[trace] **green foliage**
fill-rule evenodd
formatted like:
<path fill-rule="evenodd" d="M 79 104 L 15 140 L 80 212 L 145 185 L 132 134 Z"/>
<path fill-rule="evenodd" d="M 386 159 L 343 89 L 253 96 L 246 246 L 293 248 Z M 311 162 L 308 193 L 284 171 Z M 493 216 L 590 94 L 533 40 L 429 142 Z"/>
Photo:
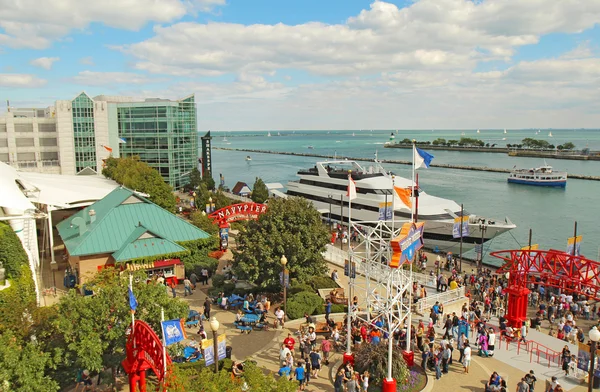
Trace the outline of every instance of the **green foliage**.
<path fill-rule="evenodd" d="M 30 269 L 28 265 L 22 265 L 17 273 L 17 277 L 10 280 L 11 286 L 1 291 L 0 292 L 0 333 L 4 333 L 8 330 L 12 330 L 15 334 L 21 338 L 27 336 L 31 326 L 31 322 L 29 316 L 36 307 L 36 299 L 35 288 Z"/>
<path fill-rule="evenodd" d="M 183 365 L 174 366 L 168 380 L 168 388 L 170 392 L 236 392 L 249 391 L 272 392 L 295 392 L 297 389 L 297 383 L 293 381 L 289 381 L 286 377 L 275 378 L 273 374 L 266 374 L 252 363 L 247 362 L 244 367 L 244 375 L 240 378 L 231 378 L 231 372 L 225 371 L 214 372 L 212 367 L 205 367 L 201 369 L 197 367 L 187 367 Z"/>
<path fill-rule="evenodd" d="M 189 254 L 180 258 L 185 267 L 187 275 L 194 271 L 198 274 L 201 269 L 204 268 L 208 269 L 211 273 L 215 271 L 218 264 L 218 260 L 208 256 L 208 253 L 218 248 L 218 240 L 215 236 L 204 239 L 200 239 L 191 241 L 181 242 L 178 244 L 189 250 Z"/>
<path fill-rule="evenodd" d="M 442 138 L 437 138 L 431 143 L 436 146 L 440 145 L 443 146 L 446 144 L 446 139 Z"/>
<path fill-rule="evenodd" d="M 486 144 L 484 142 L 478 139 L 465 137 L 461 137 L 459 142 L 458 143 L 459 146 L 463 146 L 468 147 L 475 146 L 482 147 Z"/>
<path fill-rule="evenodd" d="M 102 170 L 102 174 L 107 178 L 112 179 L 128 188 L 142 192 L 149 195 L 149 200 L 163 208 L 171 212 L 175 212 L 176 202 L 171 186 L 165 183 L 159 172 L 144 162 L 140 161 L 139 155 L 134 157 L 119 158 L 109 157 L 106 162 L 106 167 Z"/>
<path fill-rule="evenodd" d="M 226 280 L 224 275 L 214 275 L 212 278 L 212 286 L 214 287 L 221 288 L 225 284 L 225 280 Z"/>
<path fill-rule="evenodd" d="M 457 140 L 448 140 L 446 144 L 446 146 L 453 146 L 458 145 L 459 141 Z"/>
<path fill-rule="evenodd" d="M 235 288 L 235 284 L 233 283 L 226 283 L 225 285 L 224 283 L 222 290 L 225 294 L 225 295 L 229 296 L 234 293 Z"/>
<path fill-rule="evenodd" d="M 200 184 L 202 180 L 202 177 L 200 171 L 196 168 L 198 167 L 194 167 L 191 171 L 189 177 L 189 185 L 190 185 L 192 189 L 196 189 Z"/>
<path fill-rule="evenodd" d="M 237 276 L 252 282 L 263 288 L 279 282 L 279 275 L 282 267 L 280 263 L 281 256 L 285 255 L 288 260 L 287 267 L 290 273 L 290 278 L 295 278 L 304 282 L 312 276 L 325 274 L 326 264 L 322 254 L 329 239 L 329 234 L 326 226 L 322 223 L 321 216 L 309 202 L 302 198 L 293 197 L 285 199 L 271 199 L 266 213 L 260 216 L 257 221 L 249 221 L 247 230 L 240 232 L 238 239 L 238 248 L 234 253 L 235 260 L 234 267 Z"/>
<path fill-rule="evenodd" d="M 380 384 L 387 375 L 388 352 L 388 348 L 387 344 L 361 344 L 355 352 L 355 370 L 361 373 L 368 370 L 370 374 L 374 384 Z M 409 377 L 409 370 L 402 356 L 401 350 L 396 345 L 392 352 L 392 376 L 401 383 Z"/>
<path fill-rule="evenodd" d="M 206 367 L 205 360 L 201 359 L 195 362 L 189 362 L 179 363 L 175 365 L 180 369 L 193 369 L 197 372 L 201 372 Z M 227 372 L 231 372 L 233 367 L 233 361 L 228 358 L 223 359 L 219 361 L 219 369 Z"/>
<path fill-rule="evenodd" d="M 211 235 L 215 235 L 219 233 L 219 227 L 213 223 L 213 220 L 209 218 L 206 214 L 202 214 L 199 210 L 190 215 L 191 223 L 202 230 Z"/>
<path fill-rule="evenodd" d="M 328 276 L 313 276 L 308 282 L 308 284 L 312 287 L 314 291 L 317 291 L 321 289 L 322 289 L 336 288 L 340 286 L 332 279 Z"/>
<path fill-rule="evenodd" d="M 121 276 L 118 271 L 109 268 L 98 273 L 86 286 L 93 291 L 95 295 L 83 297 L 73 290 L 61 299 L 58 305 L 57 324 L 65 343 L 66 354 L 63 365 L 76 369 L 88 369 L 92 371 L 99 371 L 104 367 L 114 368 L 125 358 L 126 329 L 130 326 L 131 316 L 127 298 L 128 276 Z M 155 331 L 159 331 L 160 309 L 164 308 L 166 319 L 182 318 L 187 315 L 188 306 L 183 300 L 169 297 L 164 286 L 157 284 L 146 284 L 145 272 L 140 272 L 135 275 L 133 290 L 138 302 L 136 317 L 147 321 Z"/>
<path fill-rule="evenodd" d="M 268 189 L 267 187 L 261 178 L 257 177 L 256 176 L 255 182 L 253 186 L 251 197 L 252 200 L 257 203 L 264 203 L 269 197 Z"/>
<path fill-rule="evenodd" d="M 412 140 L 407 138 L 405 138 L 398 142 L 401 144 L 412 144 Z"/>
<path fill-rule="evenodd" d="M 331 312 L 332 314 L 337 313 L 347 313 L 347 307 L 346 305 L 338 304 L 332 304 Z M 321 304 L 316 308 L 312 314 L 314 315 L 323 314 L 325 313 L 325 304 Z"/>
<path fill-rule="evenodd" d="M 559 150 L 571 150 L 575 149 L 576 146 L 571 142 L 567 142 L 561 145 L 558 145 L 557 148 Z"/>
<path fill-rule="evenodd" d="M 210 173 L 206 172 L 202 177 L 202 181 L 203 183 L 209 191 L 213 191 L 215 188 L 215 182 Z"/>
<path fill-rule="evenodd" d="M 288 299 L 287 306 L 287 315 L 289 319 L 295 319 L 303 317 L 305 313 L 312 314 L 319 306 L 323 304 L 322 298 L 318 295 L 311 291 L 311 292 L 304 291 L 296 294 L 292 296 Z"/>
<path fill-rule="evenodd" d="M 21 242 L 10 226 L 10 225 L 4 222 L 0 222 L 0 262 L 2 262 L 6 272 L 6 278 L 10 279 L 18 276 L 21 270 L 21 266 L 28 265 L 28 258 L 23 247 Z"/>
<path fill-rule="evenodd" d="M 522 140 L 522 145 L 526 147 L 526 148 L 537 149 L 549 149 L 550 144 L 548 141 L 535 139 L 531 138 L 526 138 Z M 514 144 L 513 147 L 515 147 Z"/>
<path fill-rule="evenodd" d="M 309 285 L 301 283 L 299 283 L 291 286 L 287 291 L 288 295 L 290 295 L 291 296 L 301 292 L 314 292 L 314 289 Z"/>
<path fill-rule="evenodd" d="M 28 342 L 24 343 L 9 331 L 0 335 L 0 391 L 25 392 L 54 392 L 59 390 L 59 384 L 44 373 L 47 368 L 53 366 L 53 359 L 50 354 L 43 352 L 38 345 L 32 342 Z"/>

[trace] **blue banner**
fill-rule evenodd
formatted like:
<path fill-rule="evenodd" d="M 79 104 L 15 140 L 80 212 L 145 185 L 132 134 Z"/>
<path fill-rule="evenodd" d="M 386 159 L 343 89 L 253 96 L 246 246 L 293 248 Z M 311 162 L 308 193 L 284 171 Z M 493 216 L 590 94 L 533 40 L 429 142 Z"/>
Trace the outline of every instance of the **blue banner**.
<path fill-rule="evenodd" d="M 461 225 L 462 227 L 462 237 L 468 237 L 470 233 L 469 230 L 468 217 L 463 217 L 462 220 L 462 226 L 461 223 L 461 217 L 458 217 L 454 219 L 453 230 L 453 238 L 460 238 L 461 236 Z"/>
<path fill-rule="evenodd" d="M 128 291 L 129 305 L 132 312 L 135 312 L 138 306 L 138 303 L 136 298 L 130 286 L 128 289 Z"/>
<path fill-rule="evenodd" d="M 169 320 L 161 322 L 162 327 L 166 346 L 168 346 L 179 342 L 185 339 L 185 333 L 180 319 L 173 320 Z"/>
<path fill-rule="evenodd" d="M 218 360 L 222 360 L 226 358 L 226 334 L 222 334 L 217 337 Z"/>
<path fill-rule="evenodd" d="M 212 339 L 208 340 L 205 340 L 203 346 L 203 357 L 205 361 L 205 365 L 208 366 L 214 364 L 215 362 L 214 352 L 213 341 Z"/>

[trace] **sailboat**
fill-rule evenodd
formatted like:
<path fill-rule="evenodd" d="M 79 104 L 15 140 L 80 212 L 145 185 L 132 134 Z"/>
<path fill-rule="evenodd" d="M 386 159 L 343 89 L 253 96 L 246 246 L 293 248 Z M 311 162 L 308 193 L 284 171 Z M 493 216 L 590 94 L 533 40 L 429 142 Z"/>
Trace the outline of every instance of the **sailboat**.
<path fill-rule="evenodd" d="M 480 134 L 480 130 L 478 128 L 477 133 L 478 134 Z"/>
<path fill-rule="evenodd" d="M 507 130 L 505 128 L 504 130 L 504 134 L 507 134 Z"/>
<path fill-rule="evenodd" d="M 353 138 L 355 135 L 354 131 L 352 134 Z"/>
<path fill-rule="evenodd" d="M 465 136 L 466 134 L 467 133 L 463 132 L 462 131 L 461 136 Z"/>
<path fill-rule="evenodd" d="M 269 132 L 268 131 L 267 137 L 271 137 L 271 133 Z"/>
<path fill-rule="evenodd" d="M 223 136 L 223 140 L 221 140 L 225 143 L 228 142 L 228 138 L 227 140 L 226 136 Z"/>
<path fill-rule="evenodd" d="M 551 130 L 548 135 L 548 137 L 553 137 Z"/>
<path fill-rule="evenodd" d="M 278 131 L 277 136 L 281 136 L 281 133 L 279 132 Z"/>
<path fill-rule="evenodd" d="M 398 132 L 400 131 L 396 130 L 396 134 L 400 133 Z"/>

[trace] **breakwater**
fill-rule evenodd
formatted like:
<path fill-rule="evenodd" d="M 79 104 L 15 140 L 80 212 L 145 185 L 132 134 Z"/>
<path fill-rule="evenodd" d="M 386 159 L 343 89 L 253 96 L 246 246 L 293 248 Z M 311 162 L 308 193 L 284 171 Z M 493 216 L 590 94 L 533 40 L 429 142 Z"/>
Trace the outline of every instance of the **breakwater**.
<path fill-rule="evenodd" d="M 520 157 L 543 158 L 570 160 L 579 160 L 600 161 L 600 151 L 590 151 L 588 155 L 584 155 L 575 151 L 548 151 L 524 149 L 519 149 L 503 147 L 471 147 L 449 146 L 439 146 L 428 144 L 426 145 L 417 143 L 417 147 L 430 150 L 447 151 L 467 152 L 486 153 L 503 153 L 513 157 Z M 388 143 L 383 145 L 386 148 L 412 149 L 412 144 Z"/>
<path fill-rule="evenodd" d="M 370 162 L 374 159 L 353 157 L 339 155 L 335 156 L 329 155 L 310 153 L 301 153 L 277 151 L 253 149 L 216 147 L 212 148 L 219 150 L 269 154 L 285 155 L 307 157 L 312 157 L 330 159 L 343 160 L 347 159 L 349 160 Z M 495 168 L 475 166 L 433 163 L 429 166 L 450 169 L 477 171 L 504 173 L 510 173 L 512 170 L 501 168 Z M 569 173 L 568 177 L 571 179 L 575 179 L 595 181 L 600 181 L 600 176 L 593 176 L 574 174 Z M 400 160 L 380 159 L 381 163 L 412 165 L 412 162 L 407 160 Z"/>

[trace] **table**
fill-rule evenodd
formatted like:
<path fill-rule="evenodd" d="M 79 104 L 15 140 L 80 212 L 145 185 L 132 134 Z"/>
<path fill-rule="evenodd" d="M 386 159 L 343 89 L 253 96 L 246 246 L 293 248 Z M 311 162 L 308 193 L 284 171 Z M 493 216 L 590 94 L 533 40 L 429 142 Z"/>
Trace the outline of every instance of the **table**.
<path fill-rule="evenodd" d="M 240 319 L 242 323 L 253 324 L 257 323 L 260 319 L 260 316 L 255 314 L 246 314 Z"/>

